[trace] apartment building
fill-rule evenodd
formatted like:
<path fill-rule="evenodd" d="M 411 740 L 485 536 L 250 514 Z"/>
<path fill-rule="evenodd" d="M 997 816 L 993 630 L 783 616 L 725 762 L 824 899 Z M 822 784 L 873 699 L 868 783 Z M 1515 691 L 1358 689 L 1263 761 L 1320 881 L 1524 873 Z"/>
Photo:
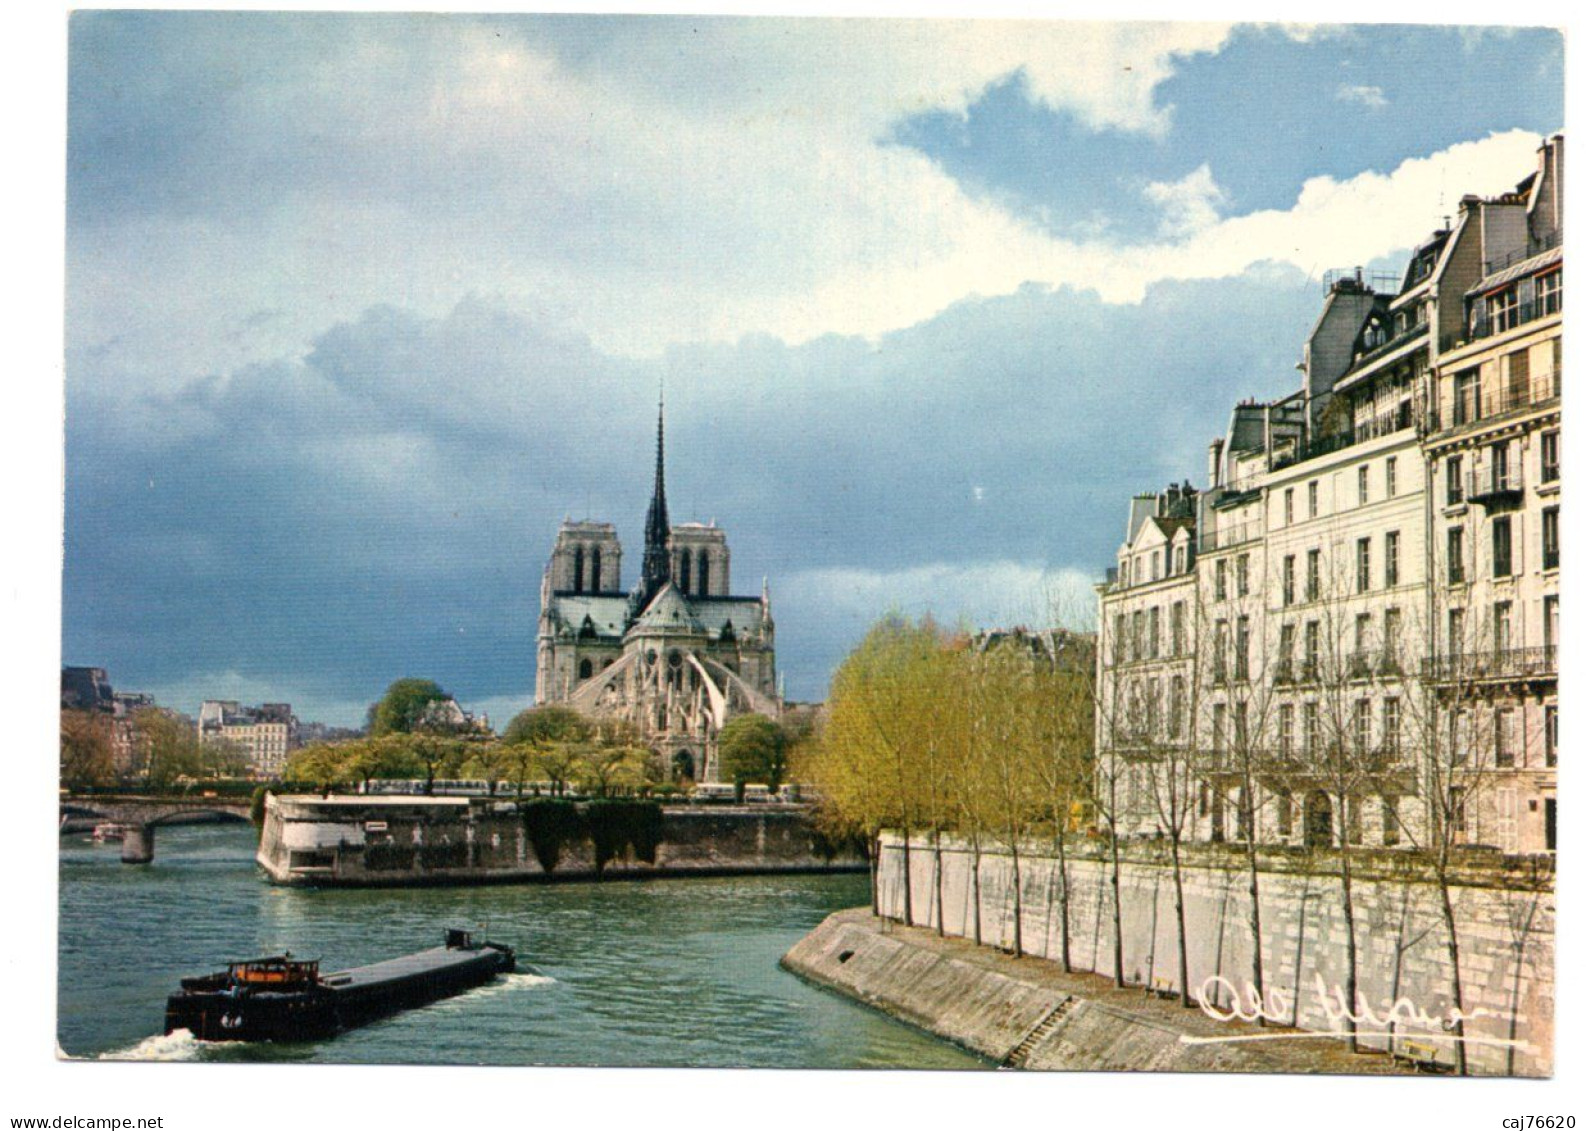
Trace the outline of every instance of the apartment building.
<path fill-rule="evenodd" d="M 277 780 L 284 772 L 288 756 L 297 746 L 297 723 L 289 704 L 268 703 L 255 707 L 245 707 L 234 701 L 207 700 L 202 703 L 197 726 L 200 744 L 230 743 L 246 755 L 250 775 L 259 780 Z"/>
<path fill-rule="evenodd" d="M 1538 172 L 1499 198 L 1462 200 L 1458 217 L 1415 247 L 1403 276 L 1328 275 L 1321 312 L 1302 346 L 1300 389 L 1273 402 L 1241 402 L 1210 449 L 1205 490 L 1183 486 L 1132 500 L 1124 545 L 1099 592 L 1098 788 L 1106 788 L 1125 835 L 1161 835 L 1167 820 L 1195 840 L 1255 837 L 1266 844 L 1392 846 L 1427 844 L 1432 830 L 1457 822 L 1462 839 L 1517 853 L 1550 850 L 1556 818 L 1556 725 L 1562 137 L 1543 146 Z M 1182 604 L 1182 648 L 1153 648 L 1152 618 Z M 1460 800 L 1479 770 L 1483 786 L 1476 805 Z"/>
<path fill-rule="evenodd" d="M 1461 316 L 1442 332 L 1429 398 L 1425 448 L 1431 482 L 1430 565 L 1435 581 L 1431 611 L 1437 640 L 1424 661 L 1424 678 L 1447 705 L 1450 745 L 1469 746 L 1493 779 L 1478 803 L 1458 815 L 1466 838 L 1513 852 L 1552 850 L 1556 833 L 1558 628 L 1561 468 L 1563 138 L 1555 137 L 1542 148 L 1538 170 L 1505 196 L 1490 200 L 1466 199 L 1461 212 L 1480 266 L 1476 279 L 1446 303 Z"/>

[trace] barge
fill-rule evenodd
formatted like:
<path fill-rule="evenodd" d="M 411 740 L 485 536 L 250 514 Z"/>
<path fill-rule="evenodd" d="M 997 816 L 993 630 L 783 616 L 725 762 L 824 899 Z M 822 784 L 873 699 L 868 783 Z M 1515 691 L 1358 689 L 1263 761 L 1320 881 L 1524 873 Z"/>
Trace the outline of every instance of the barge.
<path fill-rule="evenodd" d="M 403 1010 L 418 1007 L 486 983 L 516 969 L 515 951 L 504 944 L 475 940 L 469 931 L 449 929 L 443 946 L 356 968 L 321 975 L 318 961 L 297 959 L 289 954 L 230 963 L 225 971 L 181 980 L 181 988 L 167 999 L 164 1033 L 185 1029 L 203 1041 L 288 1041 L 324 1038 Z"/>

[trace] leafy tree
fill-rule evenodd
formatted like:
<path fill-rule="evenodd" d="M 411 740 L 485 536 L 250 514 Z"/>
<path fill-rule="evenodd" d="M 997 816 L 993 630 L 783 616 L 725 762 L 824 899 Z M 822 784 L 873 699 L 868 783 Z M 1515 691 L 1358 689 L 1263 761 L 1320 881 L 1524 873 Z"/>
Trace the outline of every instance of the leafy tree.
<path fill-rule="evenodd" d="M 367 717 L 367 733 L 375 738 L 394 733 L 411 733 L 420 728 L 432 704 L 451 698 L 436 682 L 427 679 L 405 678 L 392 682 L 380 700 L 370 706 Z"/>
<path fill-rule="evenodd" d="M 569 842 L 581 838 L 586 832 L 584 818 L 572 801 L 546 799 L 533 801 L 522 805 L 521 816 L 525 831 L 537 859 L 547 875 L 551 874 L 559 862 L 563 847 Z"/>
<path fill-rule="evenodd" d="M 62 710 L 60 717 L 60 778 L 63 786 L 74 788 L 107 784 L 115 779 L 111 722 L 101 713 L 83 710 Z"/>
<path fill-rule="evenodd" d="M 741 787 L 747 783 L 764 783 L 773 791 L 780 787 L 787 771 L 787 734 L 777 722 L 761 714 L 746 714 L 731 719 L 721 731 L 719 739 L 721 775 Z"/>
<path fill-rule="evenodd" d="M 524 710 L 515 715 L 506 727 L 502 737 L 508 743 L 541 744 L 563 742 L 581 742 L 589 740 L 594 730 L 590 720 L 575 710 L 561 705 L 545 705 Z"/>
<path fill-rule="evenodd" d="M 172 713 L 158 708 L 144 708 L 134 714 L 133 723 L 137 744 L 146 756 L 145 778 L 147 786 L 153 790 L 168 788 L 182 778 L 195 778 L 203 773 L 203 760 L 195 729 Z"/>
<path fill-rule="evenodd" d="M 574 779 L 581 765 L 581 746 L 572 742 L 552 742 L 534 748 L 534 763 L 537 772 L 550 782 L 552 795 L 559 796 L 565 794 L 567 784 Z"/>

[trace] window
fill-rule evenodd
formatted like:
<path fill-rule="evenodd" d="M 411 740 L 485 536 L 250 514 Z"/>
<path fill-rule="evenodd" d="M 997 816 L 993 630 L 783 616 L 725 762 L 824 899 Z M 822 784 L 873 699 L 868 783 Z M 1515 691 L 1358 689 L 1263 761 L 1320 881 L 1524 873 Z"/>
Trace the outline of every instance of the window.
<path fill-rule="evenodd" d="M 1173 676 L 1170 687 L 1169 720 L 1169 733 L 1171 738 L 1178 739 L 1183 738 L 1185 701 L 1185 682 L 1183 676 Z"/>
<path fill-rule="evenodd" d="M 1307 554 L 1306 601 L 1314 601 L 1318 599 L 1320 594 L 1320 549 L 1310 549 Z"/>
<path fill-rule="evenodd" d="M 1214 682 L 1221 683 L 1225 681 L 1227 677 L 1228 624 L 1226 620 L 1218 620 L 1215 629 L 1213 663 L 1213 676 Z"/>
<path fill-rule="evenodd" d="M 1454 786 L 1448 790 L 1448 818 L 1455 832 L 1461 834 L 1467 832 L 1468 827 L 1466 807 L 1466 791 L 1464 787 Z"/>
<path fill-rule="evenodd" d="M 1489 317 L 1494 333 L 1503 333 L 1519 324 L 1519 307 L 1516 287 L 1511 286 L 1488 297 L 1487 302 Z"/>
<path fill-rule="evenodd" d="M 1456 375 L 1454 382 L 1454 422 L 1456 426 L 1472 423 L 1480 419 L 1481 411 L 1481 387 L 1479 370 L 1472 369 Z"/>
<path fill-rule="evenodd" d="M 1513 609 L 1512 602 L 1503 601 L 1494 603 L 1492 620 L 1493 630 L 1493 647 L 1495 652 L 1501 654 L 1510 650 L 1513 639 L 1513 626 L 1512 621 Z"/>
<path fill-rule="evenodd" d="M 1449 584 L 1463 584 L 1465 579 L 1463 527 L 1453 526 L 1447 530 L 1447 575 Z"/>
<path fill-rule="evenodd" d="M 1152 658 L 1158 658 L 1160 650 L 1160 608 L 1153 606 L 1149 611 L 1149 642 L 1148 655 Z"/>
<path fill-rule="evenodd" d="M 1309 517 L 1315 519 L 1319 513 L 1319 483 L 1316 479 L 1307 484 Z"/>
<path fill-rule="evenodd" d="M 1227 598 L 1227 559 L 1218 559 L 1215 566 L 1214 579 L 1214 593 L 1215 599 L 1220 601 Z"/>
<path fill-rule="evenodd" d="M 1541 460 L 1540 479 L 1542 483 L 1549 483 L 1557 481 L 1560 475 L 1560 434 L 1558 429 L 1542 433 L 1540 440 Z"/>
<path fill-rule="evenodd" d="M 1401 703 L 1397 697 L 1389 697 L 1384 700 L 1383 721 L 1383 750 L 1390 755 L 1397 755 L 1399 750 L 1401 723 Z"/>
<path fill-rule="evenodd" d="M 1371 723 L 1371 702 L 1369 698 L 1359 698 L 1354 703 L 1351 720 L 1351 728 L 1355 751 L 1360 752 L 1367 751 L 1370 747 Z"/>
<path fill-rule="evenodd" d="M 1282 602 L 1284 606 L 1291 605 L 1295 599 L 1295 555 L 1287 555 L 1283 560 L 1281 580 Z"/>
<path fill-rule="evenodd" d="M 1293 678 L 1293 671 L 1292 667 L 1295 637 L 1295 626 L 1291 623 L 1286 623 L 1281 626 L 1280 632 L 1277 677 L 1279 681 L 1286 682 Z"/>
<path fill-rule="evenodd" d="M 1555 660 L 1554 651 L 1558 642 L 1559 599 L 1557 595 L 1548 595 L 1543 598 L 1543 643 L 1549 670 L 1553 670 L 1552 666 Z"/>
<path fill-rule="evenodd" d="M 1294 488 L 1286 488 L 1284 495 L 1284 525 L 1291 525 L 1294 521 Z"/>
<path fill-rule="evenodd" d="M 1358 505 L 1365 506 L 1369 501 L 1369 466 L 1361 466 L 1357 472 L 1357 485 Z"/>
<path fill-rule="evenodd" d="M 1182 600 L 1173 604 L 1171 612 L 1171 627 L 1172 653 L 1176 656 L 1184 654 L 1185 650 L 1184 630 L 1185 610 L 1185 604 Z"/>
<path fill-rule="evenodd" d="M 1517 735 L 1516 730 L 1516 712 L 1511 709 L 1500 709 L 1495 712 L 1494 728 L 1495 748 L 1495 765 L 1500 768 L 1513 768 L 1516 764 Z"/>
<path fill-rule="evenodd" d="M 1537 311 L 1539 317 L 1550 315 L 1560 312 L 1562 308 L 1562 269 L 1540 277 L 1536 281 Z"/>
<path fill-rule="evenodd" d="M 1304 678 L 1314 680 L 1317 676 L 1319 664 L 1319 622 L 1314 620 L 1306 623 L 1305 627 L 1304 656 Z"/>
<path fill-rule="evenodd" d="M 1291 794 L 1286 791 L 1280 791 L 1276 796 L 1277 810 L 1277 831 L 1280 836 L 1287 837 L 1293 834 L 1293 802 Z"/>
<path fill-rule="evenodd" d="M 583 546 L 575 547 L 574 559 L 573 592 L 578 593 L 584 592 L 584 553 Z"/>
<path fill-rule="evenodd" d="M 1384 559 L 1384 582 L 1386 587 L 1391 588 L 1397 586 L 1399 582 L 1400 540 L 1400 533 L 1396 531 L 1389 531 L 1385 536 Z"/>
<path fill-rule="evenodd" d="M 1398 814 L 1398 799 L 1391 795 L 1383 795 L 1381 799 L 1382 821 L 1382 843 L 1386 846 L 1396 846 L 1400 841 L 1400 826 Z"/>
<path fill-rule="evenodd" d="M 1220 703 L 1213 706 L 1212 729 L 1212 758 L 1214 767 L 1221 765 L 1223 753 L 1225 749 L 1227 725 L 1227 709 L 1225 704 Z"/>
<path fill-rule="evenodd" d="M 1465 622 L 1465 613 L 1463 609 L 1455 608 L 1448 611 L 1448 638 L 1445 649 L 1448 654 L 1453 655 L 1466 651 L 1464 636 Z"/>
<path fill-rule="evenodd" d="M 601 566 L 601 549 L 597 546 L 591 550 L 590 589 L 597 594 L 602 591 Z"/>
<path fill-rule="evenodd" d="M 580 662 L 578 672 L 579 680 L 585 680 L 591 677 L 593 673 L 593 665 L 591 660 L 586 658 Z"/>
<path fill-rule="evenodd" d="M 710 558 L 708 552 L 703 549 L 699 551 L 697 573 L 697 587 L 696 592 L 701 595 L 710 595 Z"/>
<path fill-rule="evenodd" d="M 1507 371 L 1508 385 L 1504 395 L 1503 409 L 1512 410 L 1521 407 L 1529 401 L 1530 375 L 1530 357 L 1528 349 L 1511 353 L 1504 359 Z"/>
<path fill-rule="evenodd" d="M 1154 551 L 1151 555 L 1150 559 L 1151 563 L 1151 581 L 1160 580 L 1161 574 L 1162 555 L 1160 551 Z"/>
<path fill-rule="evenodd" d="M 1249 595 L 1249 554 L 1240 554 L 1236 561 L 1236 586 L 1238 595 L 1242 597 Z"/>
<path fill-rule="evenodd" d="M 1277 740 L 1278 753 L 1280 758 L 1287 759 L 1292 756 L 1292 752 L 1294 732 L 1294 709 L 1292 704 L 1284 704 L 1279 707 L 1278 717 Z"/>
<path fill-rule="evenodd" d="M 685 548 L 680 557 L 679 586 L 683 593 L 691 593 L 692 575 L 692 566 L 693 554 Z"/>
<path fill-rule="evenodd" d="M 1491 533 L 1492 545 L 1492 572 L 1494 577 L 1509 577 L 1512 573 L 1511 517 L 1506 515 L 1493 519 Z"/>
<path fill-rule="evenodd" d="M 1145 648 L 1145 637 L 1144 614 L 1143 610 L 1136 610 L 1132 613 L 1131 622 L 1131 657 L 1135 660 L 1141 660 L 1146 657 Z"/>
<path fill-rule="evenodd" d="M 1354 625 L 1354 642 L 1353 653 L 1350 658 L 1349 672 L 1350 678 L 1362 678 L 1370 674 L 1369 666 L 1371 629 L 1371 615 L 1367 613 L 1356 614 Z"/>
<path fill-rule="evenodd" d="M 1363 801 L 1358 795 L 1351 794 L 1344 799 L 1345 803 L 1347 835 L 1351 844 L 1363 844 L 1363 823 L 1362 819 Z"/>
<path fill-rule="evenodd" d="M 1557 706 L 1553 704 L 1544 706 L 1544 740 L 1545 762 L 1548 767 L 1557 767 L 1557 737 L 1558 717 Z"/>
<path fill-rule="evenodd" d="M 1369 591 L 1371 586 L 1370 541 L 1369 537 L 1357 539 L 1356 556 L 1356 574 L 1357 592 L 1363 593 Z"/>
<path fill-rule="evenodd" d="M 1389 457 L 1385 462 L 1385 495 L 1389 498 L 1396 497 L 1397 489 L 1397 457 Z"/>
<path fill-rule="evenodd" d="M 1553 506 L 1544 509 L 1542 513 L 1542 568 L 1549 570 L 1558 568 L 1560 559 L 1559 530 L 1559 507 Z"/>
<path fill-rule="evenodd" d="M 1394 607 L 1386 610 L 1384 614 L 1383 645 L 1383 670 L 1385 674 L 1397 673 L 1398 669 L 1398 655 L 1400 642 L 1402 615 L 1400 608 Z"/>
<path fill-rule="evenodd" d="M 1302 708 L 1303 743 L 1306 756 L 1313 756 L 1319 752 L 1319 722 L 1318 707 L 1315 702 L 1306 702 Z"/>
<path fill-rule="evenodd" d="M 1453 506 L 1464 501 L 1463 464 L 1462 456 L 1450 456 L 1446 463 L 1446 505 Z"/>
<path fill-rule="evenodd" d="M 1237 623 L 1235 663 L 1235 679 L 1243 681 L 1249 678 L 1249 669 L 1250 621 L 1250 616 L 1239 616 Z"/>
<path fill-rule="evenodd" d="M 1507 440 L 1490 445 L 1491 489 L 1495 491 L 1511 489 L 1509 461 L 1509 445 Z"/>
<path fill-rule="evenodd" d="M 1114 664 L 1127 663 L 1127 637 L 1125 627 L 1125 617 L 1122 612 L 1114 613 L 1113 624 L 1112 655 Z"/>

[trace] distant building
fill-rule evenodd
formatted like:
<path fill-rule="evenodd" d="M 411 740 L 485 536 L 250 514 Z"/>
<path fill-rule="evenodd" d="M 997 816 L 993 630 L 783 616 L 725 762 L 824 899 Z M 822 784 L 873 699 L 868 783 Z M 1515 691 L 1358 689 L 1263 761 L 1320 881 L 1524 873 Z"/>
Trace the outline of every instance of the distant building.
<path fill-rule="evenodd" d="M 488 714 L 481 713 L 477 714 L 463 710 L 453 697 L 429 703 L 419 720 L 419 728 L 431 728 L 466 733 L 491 734 L 492 730 Z"/>
<path fill-rule="evenodd" d="M 563 522 L 543 577 L 538 641 L 537 702 L 565 704 L 590 716 L 623 719 L 635 726 L 668 775 L 702 781 L 717 781 L 717 739 L 722 728 L 735 715 L 757 713 L 776 719 L 781 712 L 774 657 L 774 626 L 767 587 L 759 597 L 730 595 L 730 555 L 725 532 L 712 524 L 670 524 L 664 494 L 664 416 L 658 425 L 655 481 L 647 515 L 641 576 L 630 593 L 621 589 L 621 546 L 611 523 Z"/>
<path fill-rule="evenodd" d="M 339 727 L 317 722 L 299 722 L 298 727 L 298 746 L 305 746 L 324 743 L 333 743 L 349 741 L 363 736 L 363 731 L 356 728 Z"/>
<path fill-rule="evenodd" d="M 251 776 L 260 779 L 274 779 L 284 773 L 287 757 L 299 744 L 296 720 L 289 704 L 267 703 L 257 707 L 244 707 L 235 701 L 206 700 L 202 704 L 197 725 L 200 744 L 230 743 L 245 753 Z"/>
<path fill-rule="evenodd" d="M 114 708 L 113 693 L 106 669 L 98 667 L 63 666 L 61 670 L 60 710 L 91 710 L 109 713 Z"/>

